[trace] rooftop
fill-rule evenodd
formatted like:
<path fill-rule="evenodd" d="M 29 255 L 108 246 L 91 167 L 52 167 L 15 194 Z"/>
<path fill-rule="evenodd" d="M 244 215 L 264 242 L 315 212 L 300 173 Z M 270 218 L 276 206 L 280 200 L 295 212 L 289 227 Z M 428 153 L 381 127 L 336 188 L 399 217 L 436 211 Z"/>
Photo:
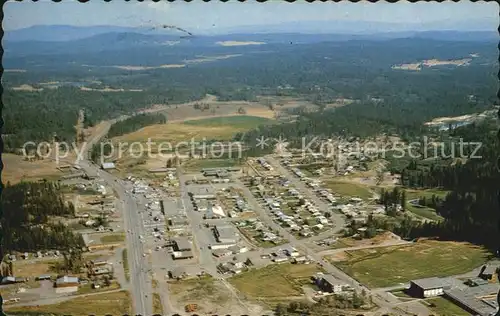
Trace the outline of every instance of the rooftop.
<path fill-rule="evenodd" d="M 420 279 L 411 281 L 412 283 L 425 290 L 430 289 L 443 288 L 448 286 L 449 285 L 447 281 L 443 279 L 435 277 L 431 277 L 431 278 Z"/>
<path fill-rule="evenodd" d="M 61 284 L 74 283 L 78 283 L 79 281 L 78 277 L 66 276 L 62 276 L 64 277 L 61 277 L 56 280 L 56 284 Z"/>
<path fill-rule="evenodd" d="M 325 280 L 327 282 L 332 285 L 343 285 L 346 283 L 339 280 L 332 275 L 328 274 L 324 274 L 326 275 L 322 275 L 321 278 Z"/>
<path fill-rule="evenodd" d="M 456 301 L 457 301 L 466 306 L 477 313 L 482 316 L 486 316 L 491 315 L 495 312 L 498 307 L 498 305 L 494 299 L 488 300 L 480 298 L 491 295 L 495 295 L 500 289 L 500 285 L 496 284 L 488 284 L 479 286 L 467 288 L 463 290 L 457 289 L 446 290 L 445 294 Z"/>
<path fill-rule="evenodd" d="M 188 239 L 181 237 L 179 237 L 174 240 L 179 250 L 180 249 L 191 249 L 191 244 Z"/>

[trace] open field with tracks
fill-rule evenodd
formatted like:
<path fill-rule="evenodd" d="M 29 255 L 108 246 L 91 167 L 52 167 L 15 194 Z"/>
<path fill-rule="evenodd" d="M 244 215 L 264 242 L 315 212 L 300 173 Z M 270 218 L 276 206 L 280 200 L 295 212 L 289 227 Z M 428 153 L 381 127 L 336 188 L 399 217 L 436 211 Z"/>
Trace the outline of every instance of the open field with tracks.
<path fill-rule="evenodd" d="M 486 262 L 491 254 L 483 248 L 466 243 L 425 240 L 406 246 L 398 246 L 383 248 L 358 250 L 345 252 L 347 259 L 334 264 L 362 283 L 370 287 L 385 287 L 407 282 L 414 279 L 430 277 L 439 277 L 456 275 L 468 272 Z M 328 258 L 331 262 L 333 258 Z"/>

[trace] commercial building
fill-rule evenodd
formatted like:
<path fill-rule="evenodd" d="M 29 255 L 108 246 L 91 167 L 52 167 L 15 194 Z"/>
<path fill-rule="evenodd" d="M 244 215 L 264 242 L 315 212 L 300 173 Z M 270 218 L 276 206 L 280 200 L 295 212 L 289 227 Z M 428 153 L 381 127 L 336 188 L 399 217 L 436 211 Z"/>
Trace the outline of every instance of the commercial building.
<path fill-rule="evenodd" d="M 337 294 L 342 293 L 343 290 L 346 285 L 344 282 L 342 282 L 331 275 L 327 274 L 321 274 L 316 276 L 316 284 L 321 290 L 325 292 Z"/>
<path fill-rule="evenodd" d="M 212 254 L 216 257 L 220 258 L 223 257 L 231 256 L 234 253 L 228 249 L 215 249 L 217 250 L 213 250 Z"/>
<path fill-rule="evenodd" d="M 238 241 L 237 234 L 235 230 L 232 226 L 226 225 L 222 226 L 218 225 L 219 226 L 214 226 L 213 231 L 215 237 L 217 242 L 222 243 L 235 243 Z"/>
<path fill-rule="evenodd" d="M 443 279 L 435 277 L 431 277 L 433 278 L 428 278 L 410 281 L 410 287 L 408 291 L 411 295 L 416 297 L 425 298 L 439 296 L 444 294 L 444 289 L 449 287 L 448 285 Z"/>
<path fill-rule="evenodd" d="M 186 259 L 190 259 L 194 257 L 192 251 L 174 251 L 172 254 L 172 258 L 175 260 Z"/>
<path fill-rule="evenodd" d="M 57 294 L 64 293 L 71 293 L 76 292 L 78 291 L 79 281 L 78 277 L 67 276 L 63 276 L 63 277 L 58 278 L 55 283 L 56 290 L 55 290 Z"/>
<path fill-rule="evenodd" d="M 176 238 L 174 241 L 174 250 L 179 252 L 190 251 L 191 249 L 191 244 L 188 239 L 179 237 L 181 238 Z"/>
<path fill-rule="evenodd" d="M 497 294 L 500 289 L 499 284 L 487 284 L 478 286 L 470 287 L 463 289 L 456 288 L 450 289 L 444 291 L 444 296 L 465 310 L 474 315 L 483 316 L 487 316 L 494 315 L 498 309 Z"/>

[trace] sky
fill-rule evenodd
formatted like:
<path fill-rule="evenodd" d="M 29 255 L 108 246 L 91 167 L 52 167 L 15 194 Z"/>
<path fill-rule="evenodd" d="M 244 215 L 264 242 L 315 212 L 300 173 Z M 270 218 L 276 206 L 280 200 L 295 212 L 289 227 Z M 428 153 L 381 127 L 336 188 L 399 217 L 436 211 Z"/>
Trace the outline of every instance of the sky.
<path fill-rule="evenodd" d="M 438 3 L 434 2 L 425 2 L 411 3 L 402 1 L 393 4 L 384 2 L 370 3 L 361 1 L 357 3 L 345 2 L 316 2 L 312 3 L 300 2 L 290 3 L 278 0 L 260 3 L 250 0 L 243 3 L 232 0 L 226 3 L 213 1 L 206 3 L 198 0 L 188 3 L 183 1 L 155 3 L 147 0 L 141 3 L 136 1 L 117 1 L 105 2 L 101 0 L 92 0 L 86 4 L 70 0 L 65 0 L 59 3 L 48 0 L 41 0 L 37 2 L 26 1 L 20 2 L 7 2 L 4 6 L 4 15 L 3 26 L 6 31 L 38 25 L 64 25 L 87 26 L 103 25 L 126 26 L 144 26 L 168 24 L 199 32 L 219 32 L 240 27 L 254 25 L 261 26 L 293 22 L 297 23 L 315 21 L 362 21 L 426 25 L 433 29 L 471 29 L 476 30 L 497 29 L 499 22 L 499 5 L 495 2 L 478 2 L 474 3 L 467 1 Z"/>

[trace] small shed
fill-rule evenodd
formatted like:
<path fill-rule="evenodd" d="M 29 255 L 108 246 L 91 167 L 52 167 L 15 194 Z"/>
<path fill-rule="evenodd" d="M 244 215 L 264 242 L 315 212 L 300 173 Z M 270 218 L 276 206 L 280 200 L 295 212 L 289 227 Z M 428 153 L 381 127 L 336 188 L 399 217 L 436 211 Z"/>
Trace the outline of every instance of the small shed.
<path fill-rule="evenodd" d="M 114 163 L 112 162 L 106 162 L 101 164 L 101 169 L 106 170 L 115 169 L 116 167 Z"/>

